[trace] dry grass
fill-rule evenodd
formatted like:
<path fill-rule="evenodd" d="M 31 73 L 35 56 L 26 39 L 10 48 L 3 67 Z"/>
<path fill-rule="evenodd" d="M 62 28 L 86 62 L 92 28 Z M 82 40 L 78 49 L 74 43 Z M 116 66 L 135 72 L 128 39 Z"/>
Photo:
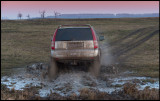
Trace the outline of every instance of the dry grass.
<path fill-rule="evenodd" d="M 35 96 L 36 93 L 38 93 L 36 88 L 34 87 L 29 88 L 25 88 L 23 91 L 17 90 L 16 91 L 13 87 L 10 91 L 5 85 L 1 84 L 1 100 L 22 100 L 31 99 L 35 99 L 36 101 L 37 98 L 41 98 L 39 96 Z"/>
<path fill-rule="evenodd" d="M 133 97 L 138 100 L 159 100 L 159 90 L 154 88 L 150 89 L 148 88 L 150 87 L 147 87 L 143 90 L 139 90 L 136 88 L 136 84 L 125 84 L 123 89 L 124 93 L 125 93 Z"/>
<path fill-rule="evenodd" d="M 80 99 L 91 100 L 96 100 L 97 98 L 96 94 L 97 96 L 96 92 L 89 91 L 91 90 L 87 88 L 84 88 L 79 91 L 80 93 Z"/>
<path fill-rule="evenodd" d="M 77 95 L 74 93 L 68 96 L 62 96 L 56 93 L 51 93 L 48 97 L 44 97 L 44 98 L 34 94 L 38 94 L 38 89 L 34 88 L 36 87 L 27 88 L 22 91 L 16 90 L 14 88 L 11 90 L 7 89 L 5 85 L 1 85 L 1 100 L 159 100 L 159 90 L 157 89 L 150 89 L 147 87 L 143 90 L 139 90 L 136 88 L 136 84 L 127 84 L 129 83 L 125 84 L 123 90 L 119 92 L 111 94 L 105 93 L 106 92 L 101 92 L 96 90 L 92 90 L 87 88 L 83 88 L 79 90 L 80 95 Z"/>

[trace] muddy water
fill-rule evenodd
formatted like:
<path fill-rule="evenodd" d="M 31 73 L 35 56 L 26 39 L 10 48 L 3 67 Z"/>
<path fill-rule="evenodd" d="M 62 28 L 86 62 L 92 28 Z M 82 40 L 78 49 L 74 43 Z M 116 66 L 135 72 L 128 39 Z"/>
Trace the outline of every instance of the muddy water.
<path fill-rule="evenodd" d="M 16 90 L 23 90 L 23 88 L 34 86 L 38 88 L 39 88 L 39 94 L 42 98 L 43 97 L 47 96 L 52 92 L 58 93 L 63 96 L 67 96 L 73 93 L 77 93 L 75 94 L 79 95 L 79 90 L 83 88 L 86 88 L 98 90 L 102 92 L 112 93 L 112 92 L 121 90 L 122 89 L 124 84 L 128 82 L 132 83 L 136 83 L 138 85 L 137 88 L 142 90 L 143 89 L 147 86 L 150 86 L 150 88 L 154 88 L 159 89 L 159 80 L 154 78 L 142 77 L 128 77 L 119 75 L 118 77 L 113 77 L 111 76 L 105 80 L 100 77 L 96 78 L 89 73 L 82 71 L 75 71 L 60 73 L 56 79 L 54 80 L 49 80 L 47 76 L 45 73 L 47 69 L 47 65 L 43 64 L 44 63 L 40 63 L 38 64 L 34 64 L 26 68 L 22 68 L 17 70 L 15 70 L 19 72 L 15 74 L 14 75 L 9 77 L 5 76 L 1 78 L 1 84 L 3 84 L 7 85 L 7 87 L 11 89 L 13 88 Z M 155 81 L 154 83 L 146 82 L 142 82 L 142 80 L 146 80 L 148 79 L 154 79 Z M 126 73 L 131 73 L 129 72 L 123 72 Z"/>

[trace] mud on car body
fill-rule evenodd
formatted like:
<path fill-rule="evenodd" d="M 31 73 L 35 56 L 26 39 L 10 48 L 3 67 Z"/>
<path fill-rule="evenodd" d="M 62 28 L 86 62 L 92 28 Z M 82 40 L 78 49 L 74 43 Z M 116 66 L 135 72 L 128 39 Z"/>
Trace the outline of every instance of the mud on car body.
<path fill-rule="evenodd" d="M 105 38 L 102 36 L 98 37 L 94 29 L 91 25 L 60 25 L 56 30 L 51 41 L 51 62 L 55 65 L 50 67 L 52 68 L 56 68 L 56 71 L 58 68 L 60 63 L 61 64 L 67 65 L 65 64 L 75 65 L 81 65 L 83 64 L 91 67 L 90 70 L 96 72 L 94 71 L 98 71 L 94 69 L 98 67 L 95 67 L 94 65 L 100 65 L 101 50 L 99 46 L 99 41 L 103 40 Z M 89 65 L 93 64 L 93 67 Z"/>

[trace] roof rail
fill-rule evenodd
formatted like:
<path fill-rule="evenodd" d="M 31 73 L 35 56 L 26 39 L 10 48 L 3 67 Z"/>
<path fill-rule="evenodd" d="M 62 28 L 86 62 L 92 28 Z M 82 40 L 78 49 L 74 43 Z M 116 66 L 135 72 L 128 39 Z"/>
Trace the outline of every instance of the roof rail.
<path fill-rule="evenodd" d="M 91 25 L 89 24 L 73 24 L 71 25 L 59 25 L 58 28 L 60 28 L 64 26 L 86 26 L 91 27 Z"/>

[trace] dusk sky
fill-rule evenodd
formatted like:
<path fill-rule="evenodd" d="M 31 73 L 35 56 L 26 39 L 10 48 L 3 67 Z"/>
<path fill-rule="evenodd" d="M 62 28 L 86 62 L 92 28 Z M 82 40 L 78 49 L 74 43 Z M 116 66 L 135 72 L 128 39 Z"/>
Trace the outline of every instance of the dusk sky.
<path fill-rule="evenodd" d="M 23 17 L 21 18 L 26 18 L 26 17 L 29 13 L 30 17 L 40 17 L 40 15 L 39 11 L 41 11 L 45 10 L 46 12 L 46 16 L 52 16 L 54 15 L 54 11 L 60 12 L 62 14 L 83 14 L 87 13 L 92 14 L 100 14 L 113 13 L 111 14 L 124 13 L 140 14 L 149 13 L 159 13 L 159 1 L 1 1 L 1 17 L 6 17 L 10 19 L 17 19 L 17 15 L 19 12 L 23 14 Z"/>

